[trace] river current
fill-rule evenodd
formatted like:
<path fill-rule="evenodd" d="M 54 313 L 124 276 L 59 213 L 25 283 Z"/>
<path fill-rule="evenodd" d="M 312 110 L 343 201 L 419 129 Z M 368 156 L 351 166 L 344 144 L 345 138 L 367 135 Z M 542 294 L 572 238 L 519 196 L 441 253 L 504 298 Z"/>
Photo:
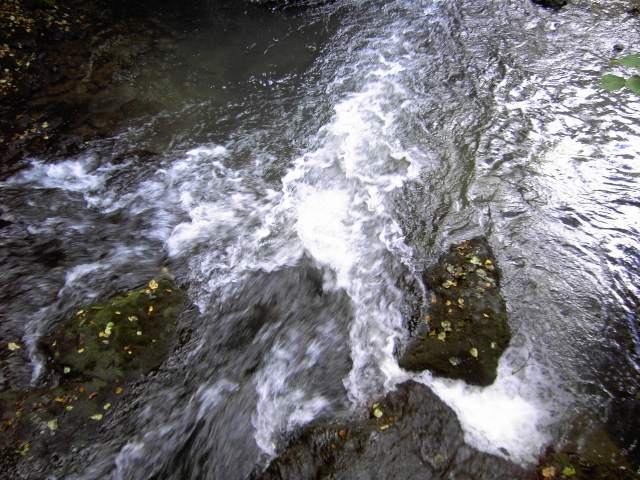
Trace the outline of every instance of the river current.
<path fill-rule="evenodd" d="M 142 391 L 138 410 L 113 415 L 113 438 L 77 454 L 89 462 L 77 479 L 202 478 L 241 479 L 278 453 L 294 429 L 315 419 L 346 416 L 410 377 L 430 386 L 457 414 L 470 445 L 524 464 L 535 461 L 544 447 L 573 434 L 576 417 L 590 425 L 616 416 L 615 401 L 637 394 L 639 380 L 640 204 L 640 97 L 626 91 L 609 93 L 599 88 L 600 75 L 616 70 L 610 64 L 616 43 L 630 51 L 639 41 L 640 19 L 628 15 L 628 1 L 576 1 L 557 13 L 521 0 L 343 0 L 309 9 L 272 13 L 254 11 L 218 19 L 177 43 L 174 63 L 151 64 L 127 85 L 158 104 L 158 114 L 136 118 L 116 137 L 93 142 L 79 155 L 56 162 L 34 157 L 29 168 L 0 183 L 0 217 L 3 221 L 2 335 L 18 336 L 30 346 L 32 364 L 20 374 L 24 384 L 37 384 L 46 373 L 36 342 L 40 335 L 85 303 L 143 283 L 164 264 L 187 289 L 192 306 L 179 320 L 188 335 Z M 477 235 L 487 236 L 500 266 L 513 340 L 500 362 L 497 382 L 486 389 L 400 370 L 394 352 L 407 333 L 405 324 L 422 297 L 420 275 L 449 245 Z M 52 245 L 62 254 L 48 263 L 37 254 Z"/>

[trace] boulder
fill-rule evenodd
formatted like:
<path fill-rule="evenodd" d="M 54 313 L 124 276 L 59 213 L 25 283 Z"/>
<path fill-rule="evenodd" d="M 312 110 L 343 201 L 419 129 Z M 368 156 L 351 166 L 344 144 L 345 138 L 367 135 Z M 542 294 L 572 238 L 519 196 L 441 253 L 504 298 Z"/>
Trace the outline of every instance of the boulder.
<path fill-rule="evenodd" d="M 425 386 L 414 382 L 406 382 L 378 402 L 373 404 L 368 418 L 344 423 L 315 424 L 304 429 L 283 453 L 271 462 L 265 471 L 254 474 L 251 478 L 262 480 L 290 480 L 321 479 L 368 480 L 396 478 L 406 480 L 456 479 L 461 480 L 474 479 L 511 480 L 535 478 L 533 473 L 525 470 L 503 459 L 476 450 L 465 443 L 463 432 L 454 412 Z"/>
<path fill-rule="evenodd" d="M 474 238 L 453 246 L 423 275 L 428 292 L 429 313 L 424 319 L 413 326 L 412 338 L 399 361 L 400 367 L 412 371 L 429 370 L 437 375 L 464 380 L 468 383 L 483 386 L 493 383 L 496 377 L 499 357 L 508 345 L 511 337 L 507 319 L 506 306 L 500 292 L 500 275 L 491 249 L 485 238 Z"/>

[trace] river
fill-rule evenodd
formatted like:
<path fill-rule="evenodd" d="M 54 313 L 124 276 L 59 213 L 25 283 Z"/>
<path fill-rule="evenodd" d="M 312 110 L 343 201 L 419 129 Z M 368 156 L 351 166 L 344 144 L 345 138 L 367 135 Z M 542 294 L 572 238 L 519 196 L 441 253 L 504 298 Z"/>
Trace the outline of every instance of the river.
<path fill-rule="evenodd" d="M 87 302 L 144 283 L 164 264 L 186 288 L 193 306 L 180 317 L 181 332 L 188 332 L 130 409 L 113 415 L 110 438 L 78 453 L 79 479 L 202 478 L 241 479 L 279 453 L 293 429 L 315 419 L 346 416 L 408 378 L 429 385 L 457 414 L 470 445 L 524 464 L 535 462 L 544 447 L 573 434 L 577 417 L 586 425 L 617 421 L 619 403 L 637 394 L 639 386 L 640 199 L 640 98 L 629 91 L 608 93 L 598 86 L 617 45 L 637 46 L 640 19 L 627 15 L 628 1 L 575 2 L 557 13 L 521 0 L 344 0 L 309 9 L 270 13 L 254 11 L 210 19 L 207 26 L 179 40 L 170 59 L 143 65 L 127 87 L 158 105 L 158 112 L 133 119 L 116 137 L 92 142 L 79 155 L 55 162 L 33 157 L 30 167 L 0 183 L 0 215 L 3 232 L 2 334 L 18 336 L 29 345 L 32 363 L 17 374 L 24 384 L 36 383 L 46 374 L 36 339 Z M 422 297 L 420 275 L 449 245 L 477 235 L 487 236 L 500 266 L 513 340 L 500 361 L 497 381 L 486 389 L 401 370 L 395 352 L 407 335 L 405 321 Z"/>

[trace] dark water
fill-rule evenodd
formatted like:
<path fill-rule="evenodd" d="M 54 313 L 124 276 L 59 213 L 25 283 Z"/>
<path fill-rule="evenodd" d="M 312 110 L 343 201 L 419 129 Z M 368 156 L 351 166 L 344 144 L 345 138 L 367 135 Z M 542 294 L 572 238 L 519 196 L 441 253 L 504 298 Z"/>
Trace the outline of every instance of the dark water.
<path fill-rule="evenodd" d="M 53 164 L 35 158 L 31 168 L 0 184 L 2 247 L 1 336 L 31 344 L 32 365 L 15 365 L 11 383 L 26 385 L 45 377 L 35 345 L 39 335 L 89 301 L 141 284 L 165 264 L 187 288 L 194 307 L 182 316 L 180 330 L 189 333 L 128 408 L 105 418 L 108 433 L 91 448 L 75 453 L 81 473 L 73 478 L 243 478 L 278 452 L 290 432 L 313 419 L 345 414 L 409 377 L 430 385 L 458 414 L 471 444 L 522 463 L 533 462 L 546 444 L 557 442 L 604 423 L 633 455 L 633 424 L 619 421 L 624 412 L 637 411 L 639 335 L 638 328 L 640 194 L 640 98 L 628 92 L 606 93 L 597 86 L 617 44 L 637 45 L 640 21 L 627 14 L 628 1 L 576 2 L 558 13 L 542 10 L 526 1 L 350 1 L 305 10 L 215 17 L 205 27 L 174 46 L 168 58 L 147 62 L 125 87 L 157 105 L 159 114 L 133 119 L 119 136 L 90 145 L 82 155 Z M 487 235 L 499 261 L 514 338 L 501 362 L 497 383 L 484 389 L 422 375 L 414 377 L 398 368 L 393 349 L 406 336 L 404 324 L 419 298 L 419 273 L 452 243 L 480 234 Z"/>

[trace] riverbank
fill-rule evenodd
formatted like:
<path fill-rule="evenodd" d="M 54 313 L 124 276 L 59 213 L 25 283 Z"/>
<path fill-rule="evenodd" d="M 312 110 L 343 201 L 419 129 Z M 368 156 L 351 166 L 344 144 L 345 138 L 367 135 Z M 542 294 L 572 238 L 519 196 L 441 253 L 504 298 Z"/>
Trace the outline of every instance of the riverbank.
<path fill-rule="evenodd" d="M 162 11 L 152 12 L 143 2 L 136 8 L 123 9 L 116 3 L 93 1 L 44 1 L 8 0 L 0 9 L 0 68 L 2 72 L 0 82 L 0 123 L 0 179 L 22 168 L 26 157 L 59 157 L 73 155 L 82 149 L 85 142 L 110 136 L 117 132 L 125 122 L 153 109 L 151 103 L 138 101 L 135 94 L 128 86 L 128 80 L 136 76 L 137 64 L 155 53 L 167 54 L 172 42 L 180 33 L 172 19 L 164 19 Z"/>

